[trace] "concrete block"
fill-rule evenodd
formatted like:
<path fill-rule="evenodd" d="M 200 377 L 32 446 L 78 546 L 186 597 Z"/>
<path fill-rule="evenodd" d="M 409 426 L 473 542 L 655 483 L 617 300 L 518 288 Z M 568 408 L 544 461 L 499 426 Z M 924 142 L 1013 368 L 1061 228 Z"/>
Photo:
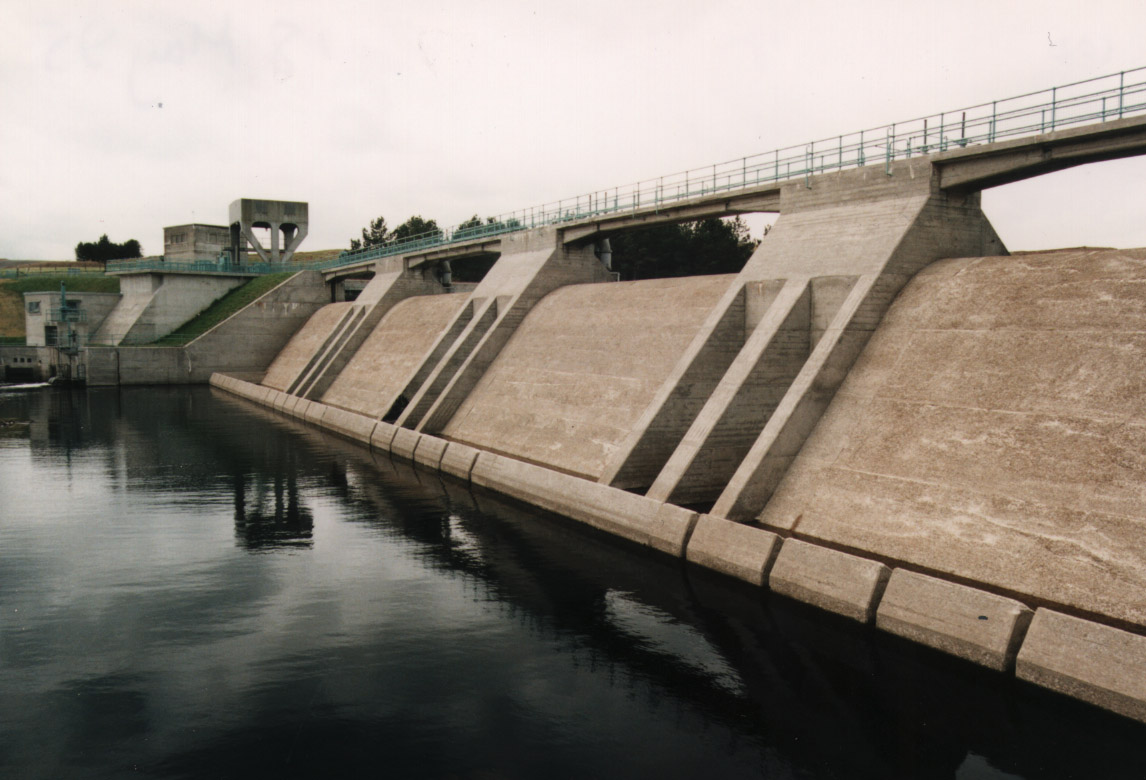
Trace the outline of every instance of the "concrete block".
<path fill-rule="evenodd" d="M 262 401 L 262 404 L 277 411 L 281 408 L 281 404 L 290 396 L 280 391 L 272 389 L 271 388 Z"/>
<path fill-rule="evenodd" d="M 972 588 L 897 568 L 892 573 L 877 610 L 876 623 L 880 629 L 999 671 L 1009 669 L 1034 612 L 1020 602 Z"/>
<path fill-rule="evenodd" d="M 328 407 L 322 418 L 322 426 L 340 435 L 369 445 L 374 428 L 377 423 L 375 419 L 351 412 L 333 407 Z"/>
<path fill-rule="evenodd" d="M 414 453 L 422 436 L 422 434 L 410 429 L 398 427 L 390 444 L 390 451 L 392 455 L 396 455 L 406 460 L 410 461 L 414 461 Z"/>
<path fill-rule="evenodd" d="M 440 462 L 440 470 L 455 477 L 468 481 L 475 461 L 479 453 L 478 449 L 456 442 L 449 442 Z"/>
<path fill-rule="evenodd" d="M 478 456 L 471 473 L 472 484 L 485 487 L 541 508 L 587 524 L 598 529 L 678 557 L 683 556 L 685 544 L 697 519 L 697 513 L 584 479 L 483 451 Z"/>
<path fill-rule="evenodd" d="M 322 421 L 323 416 L 326 410 L 330 408 L 322 404 L 312 401 L 305 411 L 303 417 L 306 422 L 320 426 Z"/>
<path fill-rule="evenodd" d="M 1146 637 L 1044 609 L 1038 609 L 1017 657 L 1016 673 L 1019 678 L 1146 723 Z"/>
<path fill-rule="evenodd" d="M 289 400 L 283 405 L 281 412 L 285 415 L 290 416 L 294 416 L 294 410 L 301 399 L 297 396 L 290 396 Z"/>
<path fill-rule="evenodd" d="M 292 416 L 297 419 L 305 419 L 308 412 L 313 402 L 308 399 L 300 398 L 292 412 Z"/>
<path fill-rule="evenodd" d="M 444 453 L 448 444 L 446 440 L 433 436 L 423 434 L 414 453 L 415 462 L 438 471 Z"/>
<path fill-rule="evenodd" d="M 294 396 L 281 392 L 276 392 L 273 401 L 273 409 L 277 412 L 281 412 L 285 406 Z"/>
<path fill-rule="evenodd" d="M 397 427 L 391 424 L 381 421 L 377 423 L 371 436 L 370 443 L 371 448 L 378 451 L 389 453 L 391 448 L 392 441 L 398 429 Z"/>
<path fill-rule="evenodd" d="M 777 535 L 755 527 L 708 515 L 701 515 L 688 543 L 686 556 L 689 561 L 758 586 L 766 585 L 768 575 L 780 548 L 780 539 Z"/>
<path fill-rule="evenodd" d="M 884 564 L 793 539 L 784 542 L 769 577 L 769 585 L 773 591 L 864 623 L 871 622 L 891 570 Z"/>

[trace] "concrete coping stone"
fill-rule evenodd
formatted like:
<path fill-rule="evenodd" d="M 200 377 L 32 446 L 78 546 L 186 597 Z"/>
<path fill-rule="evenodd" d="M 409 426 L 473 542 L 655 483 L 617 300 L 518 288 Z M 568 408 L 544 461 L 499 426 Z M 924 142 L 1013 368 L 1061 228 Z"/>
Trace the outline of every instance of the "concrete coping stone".
<path fill-rule="evenodd" d="M 292 416 L 297 419 L 305 419 L 308 412 L 313 404 L 311 400 L 304 398 L 300 398 L 291 412 Z"/>
<path fill-rule="evenodd" d="M 1146 637 L 1049 610 L 1040 608 L 1036 612 L 1016 659 L 1016 676 L 1035 684 L 1091 703 L 1146 724 Z"/>
<path fill-rule="evenodd" d="M 278 412 L 281 412 L 286 403 L 293 397 L 286 393 L 279 391 L 275 391 L 275 394 L 273 398 L 273 409 Z"/>
<path fill-rule="evenodd" d="M 340 435 L 369 445 L 373 431 L 377 421 L 370 417 L 334 407 L 328 407 L 322 418 L 322 426 Z"/>
<path fill-rule="evenodd" d="M 284 415 L 293 416 L 294 410 L 302 399 L 298 396 L 293 396 L 292 394 L 287 402 L 283 405 L 282 412 Z"/>
<path fill-rule="evenodd" d="M 706 514 L 700 516 L 687 545 L 686 558 L 690 562 L 759 586 L 765 586 L 770 571 L 780 550 L 780 537 L 775 534 L 755 527 Z"/>
<path fill-rule="evenodd" d="M 878 602 L 890 575 L 890 568 L 881 563 L 794 539 L 786 539 L 783 544 L 768 579 L 771 589 L 781 594 L 864 623 L 871 623 Z"/>
<path fill-rule="evenodd" d="M 370 439 L 370 445 L 373 450 L 384 452 L 390 452 L 392 441 L 398 429 L 397 427 L 389 423 L 379 421 L 375 427 Z"/>
<path fill-rule="evenodd" d="M 416 463 L 439 471 L 441 461 L 448 444 L 446 440 L 427 434 L 423 434 L 414 452 L 414 459 Z"/>
<path fill-rule="evenodd" d="M 467 445 L 456 442 L 449 442 L 440 462 L 440 470 L 455 477 L 468 481 L 475 461 L 480 451 Z"/>
<path fill-rule="evenodd" d="M 1009 669 L 1034 612 L 1022 603 L 973 588 L 901 569 L 894 569 L 877 609 L 876 624 L 880 629 L 999 671 Z"/>
<path fill-rule="evenodd" d="M 470 475 L 473 484 L 488 488 L 530 504 L 677 557 L 683 556 L 686 543 L 698 516 L 695 512 L 577 477 L 481 450 Z"/>
<path fill-rule="evenodd" d="M 390 444 L 390 451 L 392 455 L 395 455 L 409 461 L 414 461 L 414 453 L 423 434 L 411 429 L 398 427 Z"/>
<path fill-rule="evenodd" d="M 251 395 L 247 396 L 250 400 L 263 405 L 268 405 L 272 402 L 273 394 L 279 392 L 273 388 L 267 387 L 259 387 L 252 390 Z"/>
<path fill-rule="evenodd" d="M 311 401 L 304 413 L 303 419 L 307 422 L 314 425 L 320 426 L 325 412 L 329 407 L 317 402 Z"/>

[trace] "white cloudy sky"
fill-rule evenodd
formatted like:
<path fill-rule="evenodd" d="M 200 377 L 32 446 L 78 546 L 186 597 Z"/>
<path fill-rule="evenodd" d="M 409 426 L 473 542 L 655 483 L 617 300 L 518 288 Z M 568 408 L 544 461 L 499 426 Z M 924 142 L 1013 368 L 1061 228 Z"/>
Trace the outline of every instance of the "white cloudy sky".
<path fill-rule="evenodd" d="M 0 258 L 67 259 L 78 240 L 138 238 L 146 253 L 160 253 L 163 225 L 226 221 L 227 204 L 238 196 L 310 201 L 311 231 L 303 249 L 343 247 L 370 218 L 382 214 L 394 225 L 415 213 L 448 224 L 732 158 L 1146 65 L 1146 4 L 1140 0 L 961 0 L 957 2 L 795 2 L 578 0 L 574 2 L 339 2 L 204 2 L 0 0 L 0 248 Z M 1084 167 L 985 193 L 985 209 L 1012 250 L 1090 245 L 1146 246 L 1146 158 Z"/>

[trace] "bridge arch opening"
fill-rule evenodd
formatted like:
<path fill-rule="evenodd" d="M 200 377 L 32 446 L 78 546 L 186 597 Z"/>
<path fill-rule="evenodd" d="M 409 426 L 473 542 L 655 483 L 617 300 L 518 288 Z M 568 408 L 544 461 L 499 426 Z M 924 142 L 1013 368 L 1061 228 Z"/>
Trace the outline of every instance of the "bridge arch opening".
<path fill-rule="evenodd" d="M 1135 157 L 1087 164 L 984 190 L 981 207 L 1010 251 L 1055 249 L 1079 246 L 1134 248 L 1146 246 L 1146 157 Z"/>

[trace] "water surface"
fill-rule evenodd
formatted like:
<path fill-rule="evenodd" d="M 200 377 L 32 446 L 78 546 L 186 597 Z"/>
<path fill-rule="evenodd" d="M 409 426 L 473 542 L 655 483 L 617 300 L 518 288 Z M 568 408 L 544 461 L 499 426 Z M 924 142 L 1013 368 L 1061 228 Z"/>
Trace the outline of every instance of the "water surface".
<path fill-rule="evenodd" d="M 82 391 L 34 388 L 0 394 L 0 418 L 30 423 L 0 427 L 0 778 L 156 777 L 342 777 L 555 778 L 608 777 L 929 778 L 1146 777 L 1146 727 L 703 572 L 367 451 L 206 388 L 132 388 Z"/>

